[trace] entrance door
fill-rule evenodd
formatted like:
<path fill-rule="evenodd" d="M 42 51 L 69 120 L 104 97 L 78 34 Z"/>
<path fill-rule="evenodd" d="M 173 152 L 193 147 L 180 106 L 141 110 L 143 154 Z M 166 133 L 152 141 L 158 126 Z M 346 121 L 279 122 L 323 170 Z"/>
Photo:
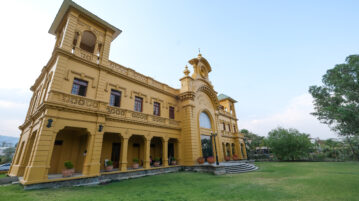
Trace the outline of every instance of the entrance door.
<path fill-rule="evenodd" d="M 120 156 L 120 152 L 121 148 L 120 150 L 121 144 L 119 143 L 113 143 L 112 148 L 111 160 L 113 161 L 113 167 L 115 168 L 119 168 Z"/>
<path fill-rule="evenodd" d="M 211 137 L 206 135 L 201 135 L 201 139 L 202 151 L 203 156 L 205 159 L 205 161 L 208 157 L 213 156 L 213 152 L 212 143 Z"/>

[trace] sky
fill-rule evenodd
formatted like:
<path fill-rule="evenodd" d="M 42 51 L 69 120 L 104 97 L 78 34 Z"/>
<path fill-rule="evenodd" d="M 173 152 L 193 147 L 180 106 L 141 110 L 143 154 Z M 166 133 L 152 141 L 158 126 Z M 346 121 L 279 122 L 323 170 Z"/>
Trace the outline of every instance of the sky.
<path fill-rule="evenodd" d="M 314 137 L 325 139 L 338 136 L 309 113 L 314 112 L 311 94 L 307 93 L 310 85 L 321 85 L 321 79 L 328 69 L 333 68 L 335 64 L 343 63 L 348 55 L 357 54 L 359 47 L 359 29 L 357 25 L 359 1 L 318 1 L 255 1 L 227 1 L 199 0 L 169 1 L 161 0 L 146 1 L 75 0 L 75 2 L 123 31 L 111 45 L 110 59 L 143 74 L 176 88 L 180 87 L 180 79 L 183 75 L 183 71 L 189 60 L 197 56 L 199 47 L 202 54 L 209 62 L 212 68 L 209 78 L 217 92 L 226 94 L 237 100 L 236 109 L 239 128 L 244 128 L 265 137 L 269 131 L 278 127 L 295 128 Z M 51 56 L 56 37 L 47 33 L 62 3 L 62 0 L 37 0 L 31 1 L 12 0 L 0 2 L 0 16 L 2 29 L 0 33 L 1 46 L 0 51 L 1 64 L 0 83 L 0 135 L 20 136 L 18 126 L 23 123 L 32 94 L 30 88 Z"/>

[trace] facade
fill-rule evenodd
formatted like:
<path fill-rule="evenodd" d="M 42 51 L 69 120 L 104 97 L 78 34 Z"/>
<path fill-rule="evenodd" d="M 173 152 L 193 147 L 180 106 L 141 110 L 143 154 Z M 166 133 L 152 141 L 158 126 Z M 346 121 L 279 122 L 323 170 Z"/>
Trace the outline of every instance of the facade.
<path fill-rule="evenodd" d="M 214 143 L 215 141 L 220 162 L 227 156 L 237 156 L 241 159 L 246 159 L 246 152 L 242 135 L 238 130 L 236 113 L 234 107 L 235 100 L 222 94 L 219 97 L 209 79 L 211 67 L 207 60 L 200 54 L 188 62 L 194 67 L 192 73 L 185 67 L 184 76 L 180 78 L 181 88 L 176 89 L 109 60 L 110 44 L 122 31 L 113 26 L 71 1 L 65 0 L 60 9 L 48 33 L 56 35 L 56 42 L 52 56 L 31 88 L 33 94 L 25 121 L 20 127 L 21 135 L 9 174 L 11 176 L 19 176 L 22 184 L 26 185 L 68 179 L 92 177 L 101 175 L 104 169 L 105 160 L 113 160 L 114 172 L 136 171 L 131 169 L 133 159 L 138 159 L 141 169 L 151 169 L 151 159 L 161 158 L 162 169 L 171 165 L 170 160 L 176 159 L 177 165 L 190 166 L 197 164 L 197 158 L 201 156 L 214 156 Z M 57 178 L 63 169 L 65 160 L 74 163 L 75 176 L 70 178 Z M 211 138 L 211 133 L 217 133 L 217 137 Z"/>

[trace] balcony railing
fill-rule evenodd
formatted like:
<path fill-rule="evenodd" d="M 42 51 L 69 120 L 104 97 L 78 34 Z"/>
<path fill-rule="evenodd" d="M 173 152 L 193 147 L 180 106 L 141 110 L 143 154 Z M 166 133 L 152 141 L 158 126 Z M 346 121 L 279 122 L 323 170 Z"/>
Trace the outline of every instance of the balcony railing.
<path fill-rule="evenodd" d="M 163 117 L 153 115 L 140 112 L 137 112 L 112 106 L 109 106 L 107 102 L 100 101 L 80 96 L 52 90 L 50 93 L 51 95 L 51 99 L 49 99 L 49 102 L 56 103 L 60 105 L 64 105 L 65 107 L 82 109 L 88 111 L 101 112 L 106 114 L 113 118 L 123 119 L 127 121 L 141 122 L 155 125 L 159 125 L 171 127 L 179 129 L 180 121 L 175 120 Z"/>

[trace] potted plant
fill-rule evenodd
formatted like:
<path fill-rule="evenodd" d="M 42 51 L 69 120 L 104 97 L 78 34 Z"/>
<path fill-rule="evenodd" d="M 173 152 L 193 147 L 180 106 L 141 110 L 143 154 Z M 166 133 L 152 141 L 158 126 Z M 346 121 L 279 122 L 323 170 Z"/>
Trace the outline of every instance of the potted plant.
<path fill-rule="evenodd" d="M 199 164 L 203 164 L 205 161 L 206 160 L 202 157 L 199 157 L 197 160 L 197 161 Z"/>
<path fill-rule="evenodd" d="M 106 161 L 105 162 L 105 168 L 107 172 L 108 170 L 108 172 L 113 170 L 113 161 L 109 160 L 108 160 Z"/>
<path fill-rule="evenodd" d="M 132 168 L 135 169 L 139 168 L 139 162 L 138 158 L 134 158 L 133 161 Z"/>
<path fill-rule="evenodd" d="M 160 165 L 160 158 L 155 158 L 154 161 L 155 161 L 154 164 L 155 167 L 159 167 Z"/>
<path fill-rule="evenodd" d="M 64 164 L 65 168 L 66 169 L 62 170 L 62 173 L 63 177 L 69 177 L 73 175 L 74 173 L 74 166 L 71 161 L 65 161 Z"/>
<path fill-rule="evenodd" d="M 238 156 L 235 154 L 234 154 L 232 158 L 234 159 L 232 160 L 239 160 Z"/>
<path fill-rule="evenodd" d="M 171 165 L 176 165 L 176 160 L 173 156 L 171 159 Z"/>
<path fill-rule="evenodd" d="M 215 162 L 214 157 L 211 156 L 207 158 L 207 162 L 210 164 L 213 164 Z"/>
<path fill-rule="evenodd" d="M 225 156 L 225 160 L 228 161 L 230 160 L 230 156 Z"/>

